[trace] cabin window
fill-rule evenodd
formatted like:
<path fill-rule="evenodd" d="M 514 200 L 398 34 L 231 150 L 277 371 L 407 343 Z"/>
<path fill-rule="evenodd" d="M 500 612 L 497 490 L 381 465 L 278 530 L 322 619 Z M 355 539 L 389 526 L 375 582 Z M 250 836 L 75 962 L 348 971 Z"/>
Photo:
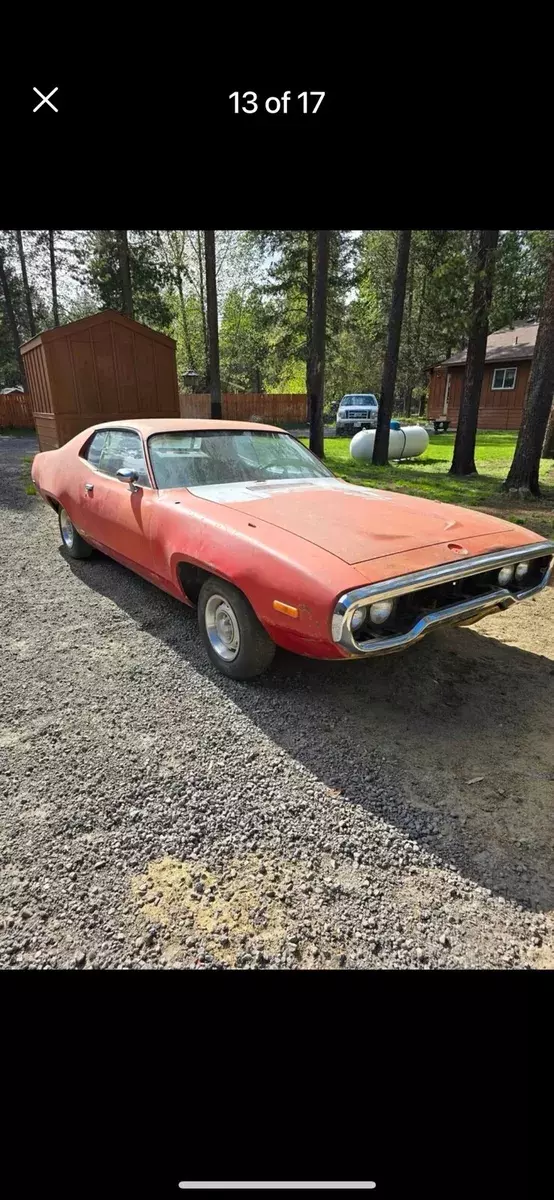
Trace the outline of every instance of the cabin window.
<path fill-rule="evenodd" d="M 509 368 L 498 368 L 493 371 L 492 390 L 514 390 L 517 372 L 517 368 L 511 367 Z"/>

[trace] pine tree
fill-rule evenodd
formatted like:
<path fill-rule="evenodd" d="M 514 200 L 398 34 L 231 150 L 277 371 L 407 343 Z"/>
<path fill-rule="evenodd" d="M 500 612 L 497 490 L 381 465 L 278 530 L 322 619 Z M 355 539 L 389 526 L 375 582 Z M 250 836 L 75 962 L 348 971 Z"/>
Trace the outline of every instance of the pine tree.
<path fill-rule="evenodd" d="M 503 486 L 507 490 L 513 490 L 523 495 L 540 496 L 539 477 L 540 460 L 554 395 L 554 250 L 553 246 L 550 265 L 540 318 L 531 371 L 516 448 L 508 476 Z"/>
<path fill-rule="evenodd" d="M 211 419 L 222 419 L 221 395 L 217 298 L 216 268 L 215 251 L 215 231 L 204 231 L 206 294 L 208 333 L 210 378 L 211 410 Z"/>
<path fill-rule="evenodd" d="M 160 255 L 157 231 L 127 230 L 130 275 L 132 284 L 132 307 L 134 318 L 164 332 L 171 328 L 172 312 L 163 291 L 165 279 L 164 265 Z M 114 230 L 91 230 L 84 233 L 75 249 L 75 254 L 80 266 L 81 278 L 91 291 L 100 308 L 110 308 L 120 312 L 129 312 L 129 297 L 124 296 L 118 241 Z"/>
<path fill-rule="evenodd" d="M 324 429 L 323 406 L 325 366 L 327 298 L 328 287 L 330 231 L 317 231 L 313 302 L 313 321 L 310 342 L 310 358 L 308 368 L 308 406 L 310 425 L 310 450 L 321 459 L 324 457 Z"/>
<path fill-rule="evenodd" d="M 123 306 L 123 310 L 129 317 L 133 317 L 134 313 L 129 248 L 127 230 L 115 230 L 116 241 L 118 253 L 121 286 Z"/>
<path fill-rule="evenodd" d="M 57 270 L 55 248 L 55 230 L 49 230 L 48 235 L 50 270 L 52 299 L 54 326 L 60 325 L 57 288 Z"/>
<path fill-rule="evenodd" d="M 31 291 L 29 284 L 26 261 L 21 230 L 15 230 L 23 286 L 23 290 L 27 312 L 30 332 L 31 337 L 35 337 L 37 332 L 36 328 Z"/>
<path fill-rule="evenodd" d="M 25 375 L 20 350 L 21 339 L 16 318 L 12 294 L 12 281 L 10 277 L 10 273 L 5 261 L 5 250 L 0 245 L 0 287 L 5 309 L 8 327 L 11 339 L 13 356 L 16 366 L 18 382 L 25 387 Z"/>
<path fill-rule="evenodd" d="M 389 319 L 386 350 L 381 383 L 378 417 L 372 459 L 374 465 L 387 466 L 390 424 L 393 409 L 396 377 L 405 298 L 411 238 L 411 230 L 399 230 L 396 265 Z"/>
<path fill-rule="evenodd" d="M 463 392 L 460 406 L 454 450 L 450 473 L 454 475 L 476 474 L 475 457 L 475 445 L 489 325 L 489 313 L 492 299 L 496 248 L 498 244 L 499 230 L 479 230 L 471 314 L 471 320 Z"/>

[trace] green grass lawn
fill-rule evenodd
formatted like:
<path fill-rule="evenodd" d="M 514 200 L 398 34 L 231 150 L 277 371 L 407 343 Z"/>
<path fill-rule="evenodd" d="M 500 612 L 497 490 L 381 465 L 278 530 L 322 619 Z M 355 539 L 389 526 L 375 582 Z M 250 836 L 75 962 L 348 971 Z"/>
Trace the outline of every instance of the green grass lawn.
<path fill-rule="evenodd" d="M 417 495 L 459 505 L 497 511 L 506 519 L 526 526 L 544 536 L 554 536 L 554 460 L 542 459 L 540 474 L 543 497 L 540 501 L 516 502 L 499 489 L 506 476 L 514 453 L 517 434 L 513 432 L 480 432 L 477 439 L 476 452 L 477 475 L 459 479 L 449 475 L 455 434 L 431 434 L 426 453 L 414 460 L 394 463 L 385 468 L 374 467 L 371 463 L 357 461 L 349 457 L 350 438 L 326 438 L 325 443 L 325 463 L 332 471 L 349 482 Z"/>
<path fill-rule="evenodd" d="M 37 493 L 34 485 L 31 480 L 31 467 L 34 456 L 30 455 L 31 456 L 24 456 L 22 460 L 22 477 L 26 495 L 36 495 Z"/>

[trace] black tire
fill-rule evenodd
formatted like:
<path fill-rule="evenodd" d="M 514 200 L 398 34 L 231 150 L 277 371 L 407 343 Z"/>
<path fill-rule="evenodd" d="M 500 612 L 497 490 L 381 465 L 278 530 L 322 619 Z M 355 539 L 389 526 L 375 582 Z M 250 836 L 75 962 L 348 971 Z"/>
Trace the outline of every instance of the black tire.
<path fill-rule="evenodd" d="M 241 591 L 225 581 L 212 576 L 205 581 L 199 593 L 197 612 L 200 631 L 205 648 L 212 663 L 225 675 L 236 680 L 247 680 L 258 676 L 268 668 L 274 657 L 276 646 L 257 618 L 250 604 Z M 228 642 L 220 635 L 219 629 L 231 634 Z M 233 644 L 233 635 L 238 631 L 238 645 Z M 219 615 L 219 627 L 214 622 Z"/>
<path fill-rule="evenodd" d="M 60 532 L 65 549 L 70 557 L 77 559 L 81 559 L 88 558 L 92 553 L 92 547 L 85 542 L 73 525 L 65 509 L 60 508 L 59 513 L 59 522 Z"/>
<path fill-rule="evenodd" d="M 335 436 L 340 437 L 341 437 L 345 436 L 345 430 L 343 426 L 341 425 L 337 425 L 336 428 Z"/>

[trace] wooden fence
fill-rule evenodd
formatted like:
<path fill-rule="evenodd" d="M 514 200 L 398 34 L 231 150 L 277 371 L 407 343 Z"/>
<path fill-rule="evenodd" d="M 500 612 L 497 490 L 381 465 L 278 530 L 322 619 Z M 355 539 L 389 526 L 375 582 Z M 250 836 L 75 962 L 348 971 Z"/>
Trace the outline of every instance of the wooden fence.
<path fill-rule="evenodd" d="M 14 427 L 34 429 L 35 425 L 32 409 L 32 402 L 30 393 L 12 392 L 7 394 L 0 394 L 0 427 Z"/>
<path fill-rule="evenodd" d="M 307 396 L 303 394 L 289 394 L 223 393 L 222 398 L 222 417 L 229 420 L 248 421 L 254 417 L 276 425 L 296 422 L 303 426 L 307 421 Z M 35 425 L 32 409 L 32 401 L 29 393 L 12 392 L 7 394 L 0 394 L 0 427 L 23 427 L 33 429 Z M 210 418 L 210 394 L 180 393 L 180 413 L 182 417 Z"/>
<path fill-rule="evenodd" d="M 307 420 L 307 394 L 271 394 L 241 393 L 235 394 L 223 393 L 222 398 L 222 418 L 229 420 L 249 421 L 254 417 L 276 425 L 295 422 L 303 426 Z M 210 394 L 180 393 L 180 409 L 181 417 L 198 418 L 210 418 Z"/>

